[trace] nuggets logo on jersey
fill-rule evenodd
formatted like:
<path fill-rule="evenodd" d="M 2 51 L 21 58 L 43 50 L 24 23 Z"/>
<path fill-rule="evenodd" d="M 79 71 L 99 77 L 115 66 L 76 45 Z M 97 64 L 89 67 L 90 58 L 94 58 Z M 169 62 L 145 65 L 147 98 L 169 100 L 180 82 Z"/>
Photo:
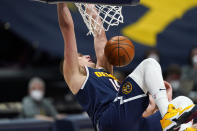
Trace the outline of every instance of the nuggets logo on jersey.
<path fill-rule="evenodd" d="M 126 82 L 123 86 L 122 89 L 122 93 L 127 94 L 129 94 L 132 90 L 132 84 L 130 82 Z"/>

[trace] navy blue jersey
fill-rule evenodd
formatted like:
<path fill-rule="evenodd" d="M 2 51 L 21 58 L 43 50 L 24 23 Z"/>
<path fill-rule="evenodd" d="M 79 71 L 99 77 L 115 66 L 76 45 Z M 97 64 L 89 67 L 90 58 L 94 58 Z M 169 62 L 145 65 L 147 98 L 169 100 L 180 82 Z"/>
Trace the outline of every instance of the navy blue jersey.
<path fill-rule="evenodd" d="M 76 95 L 76 97 L 79 102 L 82 106 L 87 112 L 89 116 L 92 120 L 93 122 L 94 127 L 96 123 L 101 114 L 110 104 L 113 101 L 117 94 L 118 90 L 118 83 L 116 78 L 112 75 L 108 73 L 102 69 L 94 69 L 87 67 L 86 68 L 87 76 L 86 81 L 85 81 L 83 86 L 82 87 Z"/>
<path fill-rule="evenodd" d="M 100 131 L 140 131 L 162 131 L 159 121 L 160 117 L 159 113 L 148 118 L 142 118 L 142 114 L 148 106 L 149 102 L 148 96 L 146 95 L 138 85 L 131 77 L 127 77 L 120 86 L 116 78 L 112 75 L 106 72 L 102 69 L 94 69 L 86 67 L 87 75 L 86 79 L 82 87 L 76 95 L 77 99 L 84 109 L 87 112 L 93 123 L 94 128 Z M 152 125 L 153 122 L 156 125 Z"/>
<path fill-rule="evenodd" d="M 161 124 L 160 126 L 160 121 L 161 117 L 159 112 L 147 118 L 143 118 L 142 115 L 143 113 L 146 109 L 149 103 L 149 99 L 148 97 L 139 86 L 132 78 L 128 76 L 123 82 L 121 85 L 116 97 L 112 103 L 109 108 L 108 108 L 102 113 L 102 117 L 99 118 L 98 123 L 97 122 L 99 131 L 162 131 Z"/>

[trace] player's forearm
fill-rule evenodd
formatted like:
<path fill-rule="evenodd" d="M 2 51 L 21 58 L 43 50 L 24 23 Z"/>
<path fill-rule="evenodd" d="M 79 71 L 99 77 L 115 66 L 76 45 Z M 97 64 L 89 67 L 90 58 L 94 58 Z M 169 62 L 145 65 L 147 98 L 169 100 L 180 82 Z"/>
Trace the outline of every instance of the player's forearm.
<path fill-rule="evenodd" d="M 74 26 L 73 22 L 72 17 L 68 8 L 66 4 L 67 3 L 58 3 L 57 5 L 58 19 L 60 27 L 61 28 L 74 28 Z"/>
<path fill-rule="evenodd" d="M 73 72 L 74 74 L 77 70 L 78 72 L 79 67 L 78 58 L 78 53 L 76 43 L 75 37 L 74 36 L 70 36 L 68 35 L 66 39 L 64 38 L 65 43 L 64 52 L 64 59 L 66 62 L 65 61 L 66 65 L 65 63 L 66 72 L 69 73 L 69 71 L 71 76 Z M 72 34 L 71 31 L 70 33 Z"/>
<path fill-rule="evenodd" d="M 98 59 L 104 55 L 104 50 L 107 40 L 105 35 L 98 35 L 94 37 L 94 46 L 97 58 Z"/>
<path fill-rule="evenodd" d="M 94 34 L 94 45 L 97 58 L 98 60 L 98 57 L 103 56 L 104 50 L 105 45 L 107 40 L 106 37 L 105 32 L 103 29 L 102 31 L 98 33 L 98 32 L 95 31 Z M 102 23 L 99 17 L 99 15 L 96 9 L 95 5 L 91 4 L 87 4 L 86 7 L 87 5 L 86 9 L 86 13 L 91 17 L 89 17 L 92 22 L 92 26 L 95 27 L 97 27 L 96 23 L 97 24 L 102 25 Z"/>
<path fill-rule="evenodd" d="M 65 3 L 59 3 L 57 7 L 58 13 L 58 18 L 60 27 L 64 40 L 64 59 L 65 63 L 63 68 L 65 73 L 63 74 L 67 77 L 65 78 L 68 79 L 73 75 L 71 74 L 77 72 L 79 67 L 78 60 L 78 53 L 77 48 L 75 35 L 74 31 L 74 27 L 72 17 L 69 10 L 66 5 Z"/>
<path fill-rule="evenodd" d="M 105 56 L 104 51 L 107 41 L 107 39 L 104 29 L 102 29 L 100 33 L 98 32 L 97 31 L 94 37 L 94 46 L 96 54 L 97 60 L 97 67 L 102 67 L 106 69 L 106 70 L 112 74 L 113 74 L 113 67 L 108 61 Z"/>
<path fill-rule="evenodd" d="M 107 40 L 106 37 L 107 36 L 104 36 L 99 39 L 99 37 L 94 39 L 95 40 L 94 44 L 95 42 L 95 49 L 97 60 L 96 68 L 97 66 L 97 68 L 102 67 L 106 69 L 106 71 L 107 71 L 112 74 L 113 74 L 113 66 L 110 64 L 105 56 L 104 50 L 106 45 Z"/>
<path fill-rule="evenodd" d="M 96 5 L 90 4 L 85 5 L 87 6 L 86 8 L 86 12 L 89 16 L 88 19 L 89 17 L 89 21 L 91 21 L 91 25 L 93 30 L 92 30 L 94 33 L 94 37 L 102 37 L 100 36 L 104 34 L 105 36 L 105 32 L 104 29 L 101 29 L 103 24 L 101 20 L 100 15 L 98 12 L 97 8 L 94 6 Z"/>
<path fill-rule="evenodd" d="M 102 61 L 104 53 L 104 49 L 107 41 L 106 35 L 104 29 L 101 30 L 101 32 L 98 32 L 99 29 L 95 29 L 94 34 L 94 46 L 96 54 L 97 60 L 101 60 Z M 90 18 L 92 18 L 92 21 L 93 27 L 99 27 L 96 24 L 102 25 L 102 23 L 98 13 L 96 9 L 95 5 L 91 4 L 88 4 L 87 7 L 87 14 L 91 16 Z"/>

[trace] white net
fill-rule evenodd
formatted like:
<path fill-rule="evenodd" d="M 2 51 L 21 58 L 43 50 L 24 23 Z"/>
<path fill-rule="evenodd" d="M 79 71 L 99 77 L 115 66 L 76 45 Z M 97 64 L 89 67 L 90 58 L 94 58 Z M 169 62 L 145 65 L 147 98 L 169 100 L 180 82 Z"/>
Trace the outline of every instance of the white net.
<path fill-rule="evenodd" d="M 111 25 L 112 26 L 116 26 L 120 24 L 118 23 L 123 23 L 122 8 L 122 6 L 118 6 L 102 5 L 94 4 L 96 5 L 91 4 L 79 3 L 75 3 L 75 4 L 78 8 L 79 11 L 82 16 L 83 19 L 86 25 L 89 30 L 88 34 L 96 35 L 94 34 L 99 33 L 104 29 L 106 31 L 108 31 Z"/>

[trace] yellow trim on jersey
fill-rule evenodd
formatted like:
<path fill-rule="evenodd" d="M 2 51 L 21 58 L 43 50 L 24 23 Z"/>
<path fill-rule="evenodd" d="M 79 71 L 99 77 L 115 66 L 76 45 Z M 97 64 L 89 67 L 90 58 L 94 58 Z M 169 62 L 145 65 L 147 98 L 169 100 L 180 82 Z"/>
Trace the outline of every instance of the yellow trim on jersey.
<path fill-rule="evenodd" d="M 105 72 L 94 72 L 97 77 L 108 77 L 113 78 L 113 79 L 118 81 L 118 79 L 114 76 L 111 74 L 109 74 Z"/>

